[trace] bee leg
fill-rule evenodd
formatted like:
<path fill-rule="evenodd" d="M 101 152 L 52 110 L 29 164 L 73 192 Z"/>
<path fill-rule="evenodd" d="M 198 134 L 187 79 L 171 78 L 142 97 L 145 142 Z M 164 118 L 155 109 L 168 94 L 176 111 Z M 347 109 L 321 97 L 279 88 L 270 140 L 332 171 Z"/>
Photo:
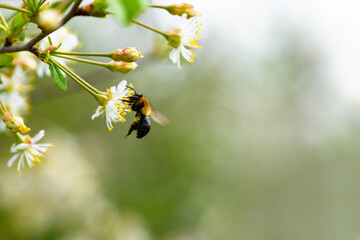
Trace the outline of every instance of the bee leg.
<path fill-rule="evenodd" d="M 132 90 L 136 93 L 135 89 L 128 85 L 126 85 L 126 88 L 128 88 Z"/>
<path fill-rule="evenodd" d="M 129 136 L 130 136 L 133 131 L 138 129 L 139 125 L 139 122 L 135 121 L 131 124 L 131 125 L 129 129 L 127 135 L 126 133 L 125 139 Z"/>

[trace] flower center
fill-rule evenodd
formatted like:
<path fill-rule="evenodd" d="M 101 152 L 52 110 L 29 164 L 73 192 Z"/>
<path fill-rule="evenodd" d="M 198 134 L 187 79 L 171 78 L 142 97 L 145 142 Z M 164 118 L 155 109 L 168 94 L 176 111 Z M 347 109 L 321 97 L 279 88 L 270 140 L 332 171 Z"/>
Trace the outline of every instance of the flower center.
<path fill-rule="evenodd" d="M 168 39 L 168 44 L 171 46 L 175 48 L 178 48 L 181 44 L 181 29 L 171 29 L 171 33 Z"/>

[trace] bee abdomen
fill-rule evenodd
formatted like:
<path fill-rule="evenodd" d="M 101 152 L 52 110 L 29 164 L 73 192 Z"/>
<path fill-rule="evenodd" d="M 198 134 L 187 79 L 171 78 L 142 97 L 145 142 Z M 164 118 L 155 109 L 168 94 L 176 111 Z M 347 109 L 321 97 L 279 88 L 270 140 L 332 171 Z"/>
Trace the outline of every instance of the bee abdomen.
<path fill-rule="evenodd" d="M 139 121 L 137 132 L 137 138 L 141 138 L 147 135 L 150 130 L 151 125 L 149 116 L 142 115 Z"/>

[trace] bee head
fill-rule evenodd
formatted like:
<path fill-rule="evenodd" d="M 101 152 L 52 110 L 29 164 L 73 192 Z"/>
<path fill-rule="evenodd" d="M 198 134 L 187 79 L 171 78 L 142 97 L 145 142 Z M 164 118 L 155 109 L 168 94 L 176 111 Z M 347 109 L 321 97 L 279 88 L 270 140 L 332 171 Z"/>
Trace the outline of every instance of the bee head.
<path fill-rule="evenodd" d="M 139 93 L 136 93 L 132 96 L 138 98 L 139 99 L 143 97 L 143 95 Z"/>

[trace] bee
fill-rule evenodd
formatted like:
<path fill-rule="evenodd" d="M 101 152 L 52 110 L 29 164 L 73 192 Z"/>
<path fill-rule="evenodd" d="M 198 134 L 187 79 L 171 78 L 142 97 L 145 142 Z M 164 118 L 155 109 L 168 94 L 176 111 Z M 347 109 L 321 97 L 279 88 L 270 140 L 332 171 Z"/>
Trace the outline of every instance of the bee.
<path fill-rule="evenodd" d="M 142 138 L 147 135 L 150 130 L 151 126 L 150 115 L 154 121 L 158 123 L 163 125 L 168 123 L 169 121 L 165 116 L 156 110 L 152 108 L 147 98 L 145 98 L 141 93 L 137 93 L 132 87 L 128 86 L 126 87 L 134 91 L 134 94 L 130 96 L 126 99 L 122 99 L 123 102 L 129 103 L 131 105 L 131 109 L 136 112 L 135 117 L 135 121 L 131 125 L 125 137 L 126 138 L 131 135 L 132 131 L 137 131 L 136 138 Z"/>

